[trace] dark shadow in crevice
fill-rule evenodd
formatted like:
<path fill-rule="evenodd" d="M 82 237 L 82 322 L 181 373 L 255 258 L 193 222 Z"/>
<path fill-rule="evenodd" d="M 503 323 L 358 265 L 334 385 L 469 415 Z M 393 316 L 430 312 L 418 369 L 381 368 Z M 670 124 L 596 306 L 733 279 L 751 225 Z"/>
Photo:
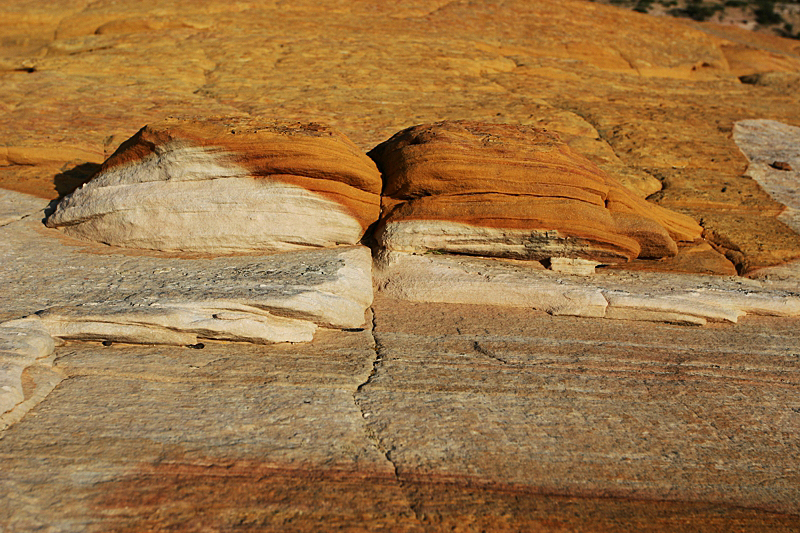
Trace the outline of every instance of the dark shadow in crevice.
<path fill-rule="evenodd" d="M 43 224 L 51 214 L 52 214 L 63 197 L 69 194 L 90 180 L 97 172 L 102 165 L 95 163 L 82 163 L 56 174 L 53 178 L 54 187 L 58 194 L 58 198 L 52 200 L 44 210 Z"/>
<path fill-rule="evenodd" d="M 91 179 L 97 172 L 100 169 L 101 165 L 97 163 L 82 163 L 60 173 L 54 176 L 53 181 L 56 190 L 60 198 L 69 194 Z"/>

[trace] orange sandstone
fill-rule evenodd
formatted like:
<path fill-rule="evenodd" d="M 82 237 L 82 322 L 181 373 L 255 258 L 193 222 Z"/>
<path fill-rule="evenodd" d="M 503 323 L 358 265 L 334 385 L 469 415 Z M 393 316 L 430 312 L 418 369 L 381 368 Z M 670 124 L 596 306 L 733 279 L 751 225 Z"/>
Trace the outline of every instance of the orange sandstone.
<path fill-rule="evenodd" d="M 573 257 L 609 262 L 624 262 L 638 257 L 657 258 L 674 256 L 677 252 L 677 241 L 693 241 L 701 237 L 702 228 L 690 218 L 657 206 L 638 197 L 587 159 L 571 150 L 555 133 L 531 126 L 494 124 L 462 121 L 447 121 L 411 127 L 398 133 L 369 152 L 384 174 L 383 204 L 384 212 L 378 231 L 378 241 L 390 250 L 407 251 L 433 250 L 466 254 L 535 259 L 554 257 Z"/>

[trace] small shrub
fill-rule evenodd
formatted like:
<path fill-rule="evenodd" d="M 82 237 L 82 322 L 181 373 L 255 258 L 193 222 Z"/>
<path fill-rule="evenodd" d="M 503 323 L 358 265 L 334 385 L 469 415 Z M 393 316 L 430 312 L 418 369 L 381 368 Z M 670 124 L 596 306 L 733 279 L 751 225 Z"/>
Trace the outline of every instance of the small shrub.
<path fill-rule="evenodd" d="M 690 0 L 690 1 L 685 8 L 679 8 L 671 9 L 668 13 L 674 16 L 685 17 L 698 21 L 705 21 L 719 11 L 724 10 L 723 6 L 718 4 L 704 5 L 701 0 Z"/>
<path fill-rule="evenodd" d="M 782 23 L 783 19 L 780 14 L 774 11 L 774 2 L 767 0 L 760 0 L 758 3 L 758 7 L 753 11 L 756 16 L 756 21 L 761 25 L 770 25 Z"/>

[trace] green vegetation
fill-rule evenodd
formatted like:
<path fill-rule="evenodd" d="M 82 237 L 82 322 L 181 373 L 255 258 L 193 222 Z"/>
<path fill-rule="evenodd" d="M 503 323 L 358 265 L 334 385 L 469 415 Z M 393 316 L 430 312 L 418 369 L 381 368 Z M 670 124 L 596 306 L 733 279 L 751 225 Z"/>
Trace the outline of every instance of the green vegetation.
<path fill-rule="evenodd" d="M 780 36 L 800 39 L 800 32 L 795 32 L 795 27 L 800 25 L 800 12 L 788 10 L 787 6 L 800 4 L 800 0 L 644 0 L 590 0 L 629 8 L 640 13 L 665 12 L 673 16 L 689 18 L 699 21 L 719 20 L 715 17 L 725 15 L 727 10 L 731 9 L 736 10 L 735 14 L 736 18 L 741 14 L 758 24 L 760 29 L 770 31 Z M 789 20 L 783 17 L 782 12 Z"/>
<path fill-rule="evenodd" d="M 687 17 L 699 21 L 703 21 L 708 19 L 716 13 L 724 10 L 724 6 L 720 4 L 707 4 L 700 0 L 689 0 L 684 8 L 674 8 L 669 10 L 670 15 L 682 17 Z"/>
<path fill-rule="evenodd" d="M 772 25 L 782 23 L 783 19 L 780 14 L 776 13 L 774 9 L 774 2 L 767 0 L 762 0 L 757 3 L 757 6 L 754 10 L 757 22 L 762 25 Z"/>

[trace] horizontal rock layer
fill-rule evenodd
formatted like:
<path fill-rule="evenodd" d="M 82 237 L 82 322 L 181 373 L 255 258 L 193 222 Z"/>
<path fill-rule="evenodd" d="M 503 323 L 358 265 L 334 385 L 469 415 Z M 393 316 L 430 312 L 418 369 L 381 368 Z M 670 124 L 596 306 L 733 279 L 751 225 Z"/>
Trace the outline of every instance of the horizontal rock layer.
<path fill-rule="evenodd" d="M 88 183 L 64 199 L 47 221 L 49 227 L 61 228 L 67 235 L 118 246 L 159 250 L 222 253 L 261 251 L 273 252 L 357 243 L 378 216 L 381 178 L 373 163 L 342 134 L 318 124 L 263 124 L 228 117 L 190 120 L 173 119 L 147 126 L 121 145 Z"/>
<path fill-rule="evenodd" d="M 673 256 L 677 253 L 676 241 L 692 241 L 700 237 L 702 229 L 690 218 L 653 205 L 635 195 L 587 159 L 575 153 L 555 134 L 543 129 L 526 126 L 454 121 L 417 126 L 403 130 L 368 153 L 384 174 L 383 202 L 384 216 L 377 232 L 378 241 L 389 250 L 416 251 L 434 250 L 479 255 L 537 259 L 563 256 L 619 262 L 639 257 L 654 258 Z"/>
<path fill-rule="evenodd" d="M 261 343 L 310 341 L 317 327 L 340 329 L 363 327 L 366 311 L 372 300 L 371 252 L 367 247 L 355 246 L 240 257 L 184 258 L 161 254 L 133 253 L 119 249 L 110 254 L 108 247 L 66 238 L 51 230 L 42 229 L 37 215 L 0 227 L 0 239 L 5 243 L 0 260 L 0 283 L 5 289 L 6 302 L 0 322 L 14 319 L 15 325 L 42 329 L 57 338 L 159 344 L 194 344 L 203 339 L 210 339 Z"/>
<path fill-rule="evenodd" d="M 750 314 L 792 317 L 800 317 L 800 297 L 794 280 L 774 283 L 744 279 L 658 273 L 609 271 L 589 278 L 522 266 L 496 260 L 439 255 L 417 255 L 401 252 L 390 252 L 382 256 L 376 279 L 380 291 L 391 297 L 418 302 L 488 305 L 531 308 L 555 315 L 563 315 L 641 321 L 663 322 L 687 325 L 703 325 L 710 321 L 737 322 L 740 317 Z"/>
<path fill-rule="evenodd" d="M 207 260 L 192 261 L 177 259 L 156 260 L 159 267 L 152 269 L 154 263 L 146 258 L 135 264 L 128 263 L 126 270 L 102 297 L 70 300 L 64 293 L 57 303 L 24 318 L 7 322 L 5 326 L 45 331 L 54 337 L 63 339 L 155 344 L 190 345 L 204 339 L 260 343 L 310 342 L 318 326 L 334 328 L 358 328 L 364 325 L 366 311 L 372 300 L 370 251 L 363 246 L 342 249 L 281 254 L 268 263 L 263 258 L 232 265 L 219 265 Z"/>

